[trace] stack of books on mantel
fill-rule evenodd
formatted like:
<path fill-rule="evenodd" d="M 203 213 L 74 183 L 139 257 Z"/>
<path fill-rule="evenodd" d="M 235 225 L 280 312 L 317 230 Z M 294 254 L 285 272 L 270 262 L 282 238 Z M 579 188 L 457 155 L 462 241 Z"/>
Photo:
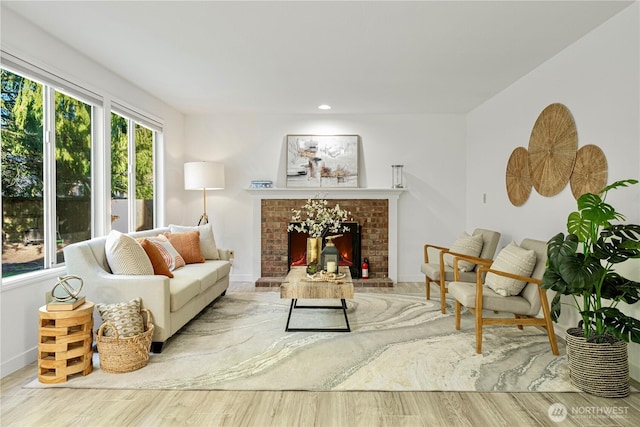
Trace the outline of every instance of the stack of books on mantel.
<path fill-rule="evenodd" d="M 269 180 L 253 180 L 252 182 L 251 180 L 251 184 L 250 188 L 272 188 L 273 183 Z"/>
<path fill-rule="evenodd" d="M 84 296 L 82 296 L 72 300 L 66 301 L 60 301 L 52 300 L 48 302 L 46 306 L 48 311 L 70 311 L 74 310 L 81 305 L 85 303 L 86 299 Z"/>

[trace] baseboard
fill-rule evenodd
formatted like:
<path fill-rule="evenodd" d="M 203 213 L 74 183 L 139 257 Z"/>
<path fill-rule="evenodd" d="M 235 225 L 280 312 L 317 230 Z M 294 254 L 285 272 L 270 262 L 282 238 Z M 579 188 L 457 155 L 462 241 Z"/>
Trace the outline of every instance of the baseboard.
<path fill-rule="evenodd" d="M 352 279 L 354 288 L 371 287 L 381 287 L 392 288 L 394 284 L 392 280 L 388 278 L 371 278 L 369 279 Z M 281 283 L 282 283 L 286 277 L 280 276 L 278 277 L 262 277 L 255 281 L 255 287 L 280 287 Z"/>
<path fill-rule="evenodd" d="M 229 276 L 230 281 L 237 282 L 255 282 L 256 279 L 250 274 L 235 274 L 231 273 Z"/>
<path fill-rule="evenodd" d="M 229 277 L 230 277 L 230 281 L 239 282 L 254 282 L 261 278 L 257 278 L 257 279 L 250 274 L 237 274 L 231 273 Z M 404 283 L 409 283 L 413 282 L 424 283 L 425 279 L 425 275 L 406 275 L 398 278 L 397 283 L 403 282 Z"/>
<path fill-rule="evenodd" d="M 32 363 L 36 361 L 38 353 L 37 350 L 37 346 L 36 346 L 8 360 L 2 362 L 0 366 L 0 377 L 4 377 Z"/>
<path fill-rule="evenodd" d="M 401 276 L 398 276 L 398 278 L 397 282 L 404 282 L 402 283 L 411 282 L 417 282 L 424 283 L 425 281 L 425 276 L 423 275 L 405 275 Z"/>

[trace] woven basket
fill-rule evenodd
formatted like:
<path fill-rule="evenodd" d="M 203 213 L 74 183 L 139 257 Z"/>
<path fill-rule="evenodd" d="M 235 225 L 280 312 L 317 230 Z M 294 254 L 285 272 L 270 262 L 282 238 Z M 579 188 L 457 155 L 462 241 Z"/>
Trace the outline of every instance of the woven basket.
<path fill-rule="evenodd" d="M 115 373 L 121 373 L 130 372 L 142 368 L 148 364 L 150 350 L 154 329 L 151 312 L 146 309 L 141 309 L 141 313 L 147 314 L 147 323 L 144 332 L 134 336 L 120 338 L 116 328 L 112 323 L 108 322 L 103 323 L 98 330 L 96 341 L 100 359 L 100 368 L 106 372 Z M 115 336 L 111 337 L 104 336 L 104 328 L 109 328 L 113 329 Z"/>
<path fill-rule="evenodd" d="M 599 343 L 589 342 L 584 338 L 584 331 L 580 328 L 571 328 L 566 331 L 567 355 L 569 366 L 569 372 L 572 384 L 584 391 L 597 396 L 612 398 L 619 398 L 628 396 L 630 392 L 628 354 L 626 342 L 618 340 L 610 336 L 610 342 Z"/>

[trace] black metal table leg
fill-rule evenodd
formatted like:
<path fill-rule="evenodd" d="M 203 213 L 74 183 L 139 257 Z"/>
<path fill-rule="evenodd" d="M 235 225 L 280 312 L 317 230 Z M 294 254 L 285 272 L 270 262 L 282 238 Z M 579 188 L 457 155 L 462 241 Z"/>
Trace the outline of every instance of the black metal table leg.
<path fill-rule="evenodd" d="M 347 315 L 347 307 L 345 299 L 341 299 L 341 306 L 297 306 L 297 299 L 292 299 L 286 326 L 284 331 L 288 332 L 351 332 L 351 331 Z M 302 309 L 334 309 L 343 310 L 344 315 L 346 324 L 346 328 L 289 328 L 289 325 L 293 309 L 293 308 Z"/>
<path fill-rule="evenodd" d="M 297 301 L 297 299 L 292 299 L 289 312 L 287 321 L 285 329 L 285 331 L 289 331 L 289 325 L 291 317 L 292 311 Z"/>
<path fill-rule="evenodd" d="M 351 331 L 350 326 L 347 315 L 347 307 L 345 299 L 341 299 L 341 302 L 345 319 L 346 324 L 346 328 L 349 333 Z"/>

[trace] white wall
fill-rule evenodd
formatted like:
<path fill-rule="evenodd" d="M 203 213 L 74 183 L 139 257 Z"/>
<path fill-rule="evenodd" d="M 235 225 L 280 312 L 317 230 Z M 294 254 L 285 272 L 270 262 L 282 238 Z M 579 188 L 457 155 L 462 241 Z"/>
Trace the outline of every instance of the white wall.
<path fill-rule="evenodd" d="M 182 188 L 183 125 L 184 119 L 179 112 L 124 80 L 33 26 L 2 6 L 1 37 L 2 49 L 42 67 L 105 96 L 128 104 L 164 120 L 164 145 L 160 154 L 163 174 L 156 184 L 167 202 L 160 208 L 161 222 L 176 222 L 180 220 Z M 1 337 L 0 360 L 0 374 L 3 376 L 36 360 L 38 315 L 38 308 L 44 304 L 44 295 L 55 283 L 57 275 L 63 274 L 64 268 L 22 277 L 19 283 L 7 284 L 5 280 L 0 287 L 0 331 Z"/>
<path fill-rule="evenodd" d="M 226 170 L 226 190 L 208 193 L 208 209 L 218 245 L 235 248 L 235 259 L 231 280 L 255 280 L 261 272 L 252 270 L 251 256 L 259 256 L 259 248 L 252 248 L 252 212 L 251 195 L 246 191 L 251 180 L 260 179 L 272 180 L 277 187 L 285 187 L 285 158 L 284 142 L 286 134 L 357 134 L 361 136 L 360 186 L 367 188 L 391 188 L 391 164 L 403 164 L 406 190 L 400 197 L 398 212 L 399 219 L 398 244 L 401 254 L 398 267 L 398 281 L 424 281 L 424 276 L 420 272 L 423 245 L 427 242 L 449 243 L 464 229 L 466 173 L 457 171 L 465 162 L 465 142 L 464 117 L 459 115 L 342 115 L 320 113 L 312 115 L 272 115 L 226 114 L 187 116 L 185 122 L 185 133 L 188 146 L 185 160 L 214 160 L 224 162 Z M 197 192 L 187 192 L 185 224 L 197 221 L 202 209 L 202 195 Z M 309 196 L 313 196 L 316 190 L 309 190 Z"/>
<path fill-rule="evenodd" d="M 622 179 L 640 178 L 640 67 L 639 4 L 637 2 L 470 113 L 467 118 L 467 155 L 468 159 L 467 204 L 467 229 L 480 224 L 503 231 L 501 247 L 511 240 L 519 241 L 526 237 L 547 240 L 560 231 L 566 232 L 566 216 L 577 207 L 569 186 L 555 197 L 543 197 L 533 190 L 527 202 L 519 208 L 511 205 L 506 194 L 505 179 L 506 164 L 513 149 L 519 146 L 527 147 L 531 130 L 540 112 L 549 104 L 559 102 L 567 106 L 572 113 L 577 126 L 579 145 L 596 144 L 604 151 L 608 162 L 609 183 Z M 640 184 L 631 188 L 619 189 L 610 193 L 607 200 L 626 216 L 629 222 L 640 223 Z M 633 345 L 631 361 L 633 378 L 640 379 L 640 352 L 637 345 Z M 567 313 L 561 318 L 560 329 L 576 325 L 578 318 Z M 640 318 L 640 304 L 636 304 L 632 310 L 636 318 Z M 487 193 L 487 204 L 482 203 L 482 193 Z"/>
<path fill-rule="evenodd" d="M 539 112 L 551 102 L 563 102 L 575 114 L 581 146 L 592 142 L 603 148 L 609 160 L 610 180 L 640 176 L 638 53 L 638 23 L 640 14 L 637 3 L 530 74 L 465 117 L 454 115 L 397 115 L 344 116 L 333 114 L 295 115 L 211 115 L 182 117 L 178 112 L 43 33 L 2 7 L 2 47 L 111 96 L 165 119 L 165 145 L 163 149 L 161 192 L 165 198 L 163 223 L 195 224 L 202 210 L 201 193 L 182 190 L 182 163 L 194 160 L 220 160 L 226 164 L 227 189 L 208 193 L 208 212 L 213 223 L 219 245 L 236 249 L 236 261 L 232 274 L 235 279 L 253 280 L 260 273 L 251 271 L 251 257 L 259 248 L 251 248 L 251 197 L 246 190 L 251 179 L 269 179 L 284 187 L 284 135 L 293 133 L 358 134 L 362 140 L 361 174 L 363 187 L 389 187 L 391 183 L 391 164 L 404 164 L 406 191 L 400 198 L 399 213 L 400 281 L 424 281 L 419 271 L 424 242 L 449 243 L 461 230 L 479 227 L 499 229 L 503 234 L 503 243 L 529 236 L 545 239 L 564 227 L 565 216 L 575 205 L 568 188 L 554 198 L 543 198 L 533 192 L 528 202 L 518 209 L 509 204 L 503 179 L 507 160 L 515 146 L 527 146 L 530 130 Z M 1 377 L 36 359 L 37 313 L 44 294 L 56 280 L 54 271 L 50 276 L 38 281 L 27 281 L 20 286 L 0 288 Z M 640 188 L 623 190 L 610 198 L 634 223 L 640 220 Z M 631 356 L 632 368 L 638 373 L 638 351 Z M 482 194 L 487 193 L 487 203 L 483 203 Z"/>

